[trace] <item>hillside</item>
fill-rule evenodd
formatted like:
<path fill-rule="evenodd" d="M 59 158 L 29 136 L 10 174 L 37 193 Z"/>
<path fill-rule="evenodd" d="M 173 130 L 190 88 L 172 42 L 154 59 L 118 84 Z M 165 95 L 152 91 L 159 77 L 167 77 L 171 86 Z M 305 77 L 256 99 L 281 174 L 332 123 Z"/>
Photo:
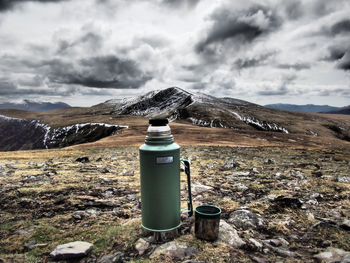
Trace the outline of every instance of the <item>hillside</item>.
<path fill-rule="evenodd" d="M 62 102 L 57 102 L 53 103 L 49 102 L 38 102 L 27 100 L 25 100 L 21 103 L 1 103 L 0 105 L 0 109 L 10 109 L 23 110 L 36 112 L 40 112 L 70 107 L 71 106 L 67 104 Z"/>
<path fill-rule="evenodd" d="M 191 160 L 192 191 L 194 200 L 194 207 L 206 203 L 216 204 L 222 210 L 219 242 L 208 242 L 196 239 L 193 233 L 194 218 L 182 218 L 182 225 L 178 232 L 159 244 L 149 232 L 141 231 L 141 212 L 138 147 L 125 147 L 108 145 L 104 147 L 78 147 L 52 150 L 0 152 L 0 258 L 2 262 L 52 262 L 49 254 L 58 245 L 73 241 L 85 241 L 93 244 L 93 250 L 81 262 L 110 262 L 106 258 L 119 258 L 119 262 L 183 262 L 188 259 L 194 262 L 242 262 L 315 262 L 315 256 L 334 247 L 341 251 L 350 251 L 349 212 L 350 179 L 348 172 L 350 160 L 349 150 L 310 149 L 301 145 L 274 147 L 225 147 L 214 146 L 217 141 L 210 141 L 211 146 L 182 146 L 181 151 L 182 156 Z M 186 207 L 186 178 L 184 173 L 181 178 L 182 207 Z M 338 254 L 327 253 L 334 263 Z M 201 130 L 213 130 L 208 127 Z"/>
<path fill-rule="evenodd" d="M 317 113 L 322 112 L 327 112 L 336 111 L 340 109 L 339 107 L 335 107 L 327 105 L 316 105 L 312 104 L 302 105 L 288 104 L 284 104 L 278 103 L 280 104 L 271 104 L 263 105 L 266 107 L 272 109 L 286 110 L 290 111 L 305 112 Z"/>
<path fill-rule="evenodd" d="M 1 115 L 0 116 L 0 134 L 2 135 L 0 138 L 0 150 L 5 151 L 36 149 L 42 149 L 57 148 L 95 141 L 115 133 L 119 130 L 126 127 L 125 126 L 113 125 L 102 123 L 82 123 L 54 128 L 42 123 L 38 120 L 32 120 L 17 118 L 13 118 Z"/>
<path fill-rule="evenodd" d="M 21 144 L 22 149 L 33 147 L 35 142 L 44 148 L 57 147 L 62 149 L 53 149 L 0 152 L 0 262 L 52 262 L 51 252 L 59 245 L 74 241 L 84 241 L 93 244 L 93 250 L 79 262 L 105 263 L 110 262 L 233 262 L 340 262 L 350 254 L 349 210 L 350 180 L 348 172 L 350 161 L 350 142 L 346 136 L 349 129 L 350 115 L 300 113 L 268 109 L 248 102 L 227 98 L 217 98 L 201 94 L 192 94 L 177 88 L 172 88 L 133 98 L 113 100 L 88 108 L 70 108 L 37 113 L 17 110 L 0 110 L 0 126 L 1 140 L 11 140 L 6 146 Z M 208 242 L 197 239 L 193 233 L 194 219 L 183 216 L 179 231 L 164 235 L 161 244 L 152 233 L 141 230 L 141 207 L 138 147 L 144 143 L 149 116 L 167 116 L 172 120 L 170 126 L 176 142 L 181 146 L 181 157 L 191 161 L 191 176 L 194 207 L 206 203 L 215 204 L 222 209 L 219 239 L 215 242 Z M 186 206 L 186 178 L 184 173 L 181 177 L 181 208 Z M 97 135 L 111 127 L 118 128 L 110 134 L 90 140 L 88 134 Z M 325 254 L 330 261 L 321 261 Z"/>
<path fill-rule="evenodd" d="M 328 111 L 324 113 L 335 114 L 343 114 L 350 115 L 350 105 L 345 107 L 344 107 L 336 109 L 337 110 Z"/>
<path fill-rule="evenodd" d="M 106 138 L 95 144 L 102 144 L 106 141 L 111 144 L 126 145 L 142 143 L 148 123 L 148 118 L 157 116 L 168 117 L 175 126 L 175 132 L 178 132 L 184 141 L 206 144 L 217 138 L 218 144 L 224 144 L 233 145 L 240 142 L 246 145 L 246 141 L 263 144 L 288 144 L 299 141 L 307 145 L 316 145 L 330 142 L 334 145 L 341 145 L 350 138 L 350 126 L 349 115 L 333 115 L 295 112 L 270 109 L 248 102 L 231 98 L 219 98 L 199 93 L 190 93 L 178 88 L 173 87 L 163 90 L 153 91 L 141 96 L 129 98 L 115 99 L 87 108 L 69 108 L 37 113 L 33 112 L 9 110 L 0 110 L 0 114 L 10 117 L 38 121 L 43 125 L 59 129 L 77 124 L 100 123 L 129 127 L 110 138 Z M 7 145 L 2 145 L 2 150 L 11 148 Z"/>

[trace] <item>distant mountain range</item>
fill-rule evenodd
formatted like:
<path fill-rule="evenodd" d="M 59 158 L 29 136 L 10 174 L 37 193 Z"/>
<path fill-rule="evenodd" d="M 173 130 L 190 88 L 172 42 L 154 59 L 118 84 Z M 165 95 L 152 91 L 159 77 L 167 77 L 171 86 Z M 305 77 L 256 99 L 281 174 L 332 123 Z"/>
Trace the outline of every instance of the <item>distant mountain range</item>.
<path fill-rule="evenodd" d="M 335 114 L 345 114 L 350 115 L 350 104 L 349 106 L 343 107 L 336 110 L 330 112 L 326 112 L 326 113 Z"/>
<path fill-rule="evenodd" d="M 304 112 L 308 112 L 315 113 L 322 112 L 326 113 L 336 111 L 340 109 L 339 107 L 335 107 L 327 105 L 319 105 L 309 104 L 305 105 L 285 104 L 269 104 L 264 106 L 271 109 L 287 110 L 292 111 Z"/>
<path fill-rule="evenodd" d="M 233 132 L 253 134 L 263 132 L 272 138 L 278 133 L 282 133 L 286 136 L 293 135 L 336 138 L 343 140 L 350 141 L 350 124 L 346 121 L 348 116 L 340 116 L 336 118 L 325 115 L 299 112 L 275 110 L 245 101 L 232 98 L 219 98 L 201 93 L 191 93 L 176 87 L 171 87 L 167 89 L 152 91 L 136 97 L 115 99 L 90 107 L 82 108 L 76 108 L 72 107 L 39 113 L 16 110 L 0 110 L 0 150 L 7 150 L 63 147 L 90 141 L 94 141 L 113 134 L 121 129 L 126 129 L 135 116 L 142 117 L 146 119 L 152 117 L 165 117 L 172 121 L 206 127 L 231 129 Z M 118 120 L 126 117 L 127 121 L 120 125 Z M 21 134 L 30 135 L 24 138 Z M 145 127 L 138 127 L 144 131 Z"/>
<path fill-rule="evenodd" d="M 43 112 L 43 111 L 59 109 L 71 107 L 67 104 L 62 102 L 57 102 L 53 103 L 49 102 L 36 102 L 28 100 L 25 100 L 21 103 L 4 103 L 0 104 L 0 109 L 13 109 L 30 111 L 37 112 Z"/>

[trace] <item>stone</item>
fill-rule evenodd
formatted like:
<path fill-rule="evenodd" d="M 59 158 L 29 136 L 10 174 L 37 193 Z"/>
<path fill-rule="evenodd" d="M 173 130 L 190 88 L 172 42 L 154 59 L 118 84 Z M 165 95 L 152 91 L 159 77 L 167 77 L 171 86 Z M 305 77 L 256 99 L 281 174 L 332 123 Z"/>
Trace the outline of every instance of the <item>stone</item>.
<path fill-rule="evenodd" d="M 242 229 L 242 230 L 263 228 L 262 227 L 266 224 L 265 223 L 262 217 L 246 209 L 240 209 L 231 213 L 230 217 L 228 221 L 228 222 L 233 224 L 238 228 Z"/>
<path fill-rule="evenodd" d="M 243 172 L 245 171 L 240 171 L 232 173 L 232 176 L 235 177 L 247 176 L 251 173 L 249 171 Z"/>
<path fill-rule="evenodd" d="M 312 174 L 313 176 L 317 177 L 321 177 L 323 175 L 321 171 L 319 170 L 315 170 L 317 171 L 313 171 Z"/>
<path fill-rule="evenodd" d="M 191 191 L 193 196 L 195 196 L 213 189 L 214 188 L 210 186 L 206 186 L 199 183 L 195 183 L 197 184 L 192 184 L 191 187 Z"/>
<path fill-rule="evenodd" d="M 340 227 L 344 229 L 345 230 L 350 230 L 350 220 L 349 219 L 345 219 L 340 225 Z"/>
<path fill-rule="evenodd" d="M 98 263 L 122 263 L 124 262 L 123 257 L 123 253 L 121 252 L 117 252 L 117 253 L 109 255 L 104 255 L 101 259 L 96 262 Z"/>
<path fill-rule="evenodd" d="M 245 245 L 247 243 L 240 238 L 236 229 L 235 229 L 229 224 L 225 221 L 224 220 L 220 220 L 219 230 L 218 241 L 220 241 L 235 247 L 235 248 L 239 248 Z"/>
<path fill-rule="evenodd" d="M 234 160 L 230 160 L 226 162 L 220 169 L 222 171 L 226 171 L 236 168 L 240 166 L 239 163 L 238 163 Z"/>
<path fill-rule="evenodd" d="M 249 238 L 248 240 L 251 246 L 252 245 L 254 249 L 254 250 L 261 251 L 262 251 L 263 247 L 263 244 L 258 241 L 257 240 L 253 238 Z"/>
<path fill-rule="evenodd" d="M 269 262 L 265 260 L 265 259 L 254 256 L 250 258 L 253 260 L 251 261 L 258 263 L 266 263 Z"/>
<path fill-rule="evenodd" d="M 249 189 L 247 186 L 241 183 L 237 183 L 233 185 L 233 186 L 236 191 L 245 191 Z"/>
<path fill-rule="evenodd" d="M 136 242 L 135 247 L 136 251 L 137 250 L 139 255 L 143 255 L 145 251 L 149 248 L 150 244 L 148 241 L 142 238 L 141 238 Z"/>
<path fill-rule="evenodd" d="M 124 170 L 122 174 L 122 176 L 134 176 L 134 171 L 133 170 L 129 170 L 129 171 Z"/>
<path fill-rule="evenodd" d="M 31 250 L 35 248 L 36 242 L 37 241 L 31 241 L 27 242 L 24 246 L 26 250 Z"/>
<path fill-rule="evenodd" d="M 187 257 L 190 257 L 198 252 L 196 248 L 188 247 L 187 243 L 175 241 L 171 241 L 171 242 L 166 243 L 156 248 L 154 252 L 150 255 L 150 259 L 153 259 L 161 255 L 165 255 L 177 260 L 183 260 Z"/>
<path fill-rule="evenodd" d="M 207 263 L 204 261 L 191 260 L 187 260 L 182 263 Z"/>
<path fill-rule="evenodd" d="M 74 242 L 67 243 L 65 244 L 59 245 L 50 253 L 50 257 L 52 257 L 54 261 L 55 260 L 65 260 L 76 259 L 84 257 L 93 249 L 93 244 L 87 242 L 81 241 L 76 241 Z"/>
<path fill-rule="evenodd" d="M 31 227 L 24 229 L 20 229 L 15 232 L 17 234 L 21 236 L 30 237 L 33 232 L 35 231 L 36 227 Z"/>
<path fill-rule="evenodd" d="M 350 183 L 350 177 L 338 176 L 337 178 L 337 182 L 344 183 Z"/>
<path fill-rule="evenodd" d="M 283 248 L 275 247 L 269 244 L 269 242 L 262 240 L 264 241 L 262 241 L 267 248 L 273 251 L 279 255 L 283 257 L 296 257 L 297 255 L 296 253 Z"/>
<path fill-rule="evenodd" d="M 342 263 L 342 262 L 345 263 L 346 261 L 344 260 L 348 260 L 350 256 L 350 252 L 349 251 L 345 251 L 341 249 L 330 247 L 328 247 L 327 250 L 318 254 L 314 255 L 314 257 L 318 262 L 323 263 L 337 262 Z"/>
<path fill-rule="evenodd" d="M 296 209 L 297 208 L 301 208 L 302 206 L 302 202 L 297 198 L 293 197 L 281 196 L 276 197 L 273 201 L 277 207 L 282 208 L 292 208 Z"/>
<path fill-rule="evenodd" d="M 76 162 L 87 163 L 89 162 L 89 158 L 86 156 L 83 156 L 79 157 L 75 160 Z"/>

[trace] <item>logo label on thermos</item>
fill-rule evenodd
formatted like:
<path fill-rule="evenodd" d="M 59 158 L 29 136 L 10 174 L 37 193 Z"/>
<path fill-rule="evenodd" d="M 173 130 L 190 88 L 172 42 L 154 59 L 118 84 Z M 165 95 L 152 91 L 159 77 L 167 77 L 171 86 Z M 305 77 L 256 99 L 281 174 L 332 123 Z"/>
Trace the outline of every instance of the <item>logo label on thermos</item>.
<path fill-rule="evenodd" d="M 161 157 L 156 157 L 156 163 L 159 164 L 164 164 L 173 163 L 173 156 L 167 156 L 163 157 L 163 156 Z"/>

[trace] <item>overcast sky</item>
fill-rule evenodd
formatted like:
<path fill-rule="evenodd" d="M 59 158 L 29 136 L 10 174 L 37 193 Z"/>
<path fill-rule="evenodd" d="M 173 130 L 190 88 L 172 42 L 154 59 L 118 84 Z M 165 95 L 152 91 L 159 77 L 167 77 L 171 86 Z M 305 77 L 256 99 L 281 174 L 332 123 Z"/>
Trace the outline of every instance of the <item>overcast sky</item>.
<path fill-rule="evenodd" d="M 47 101 L 62 101 L 75 106 L 90 106 L 109 99 L 142 94 L 148 91 L 175 86 L 191 91 L 201 92 L 221 97 L 228 96 L 264 105 L 269 103 L 324 104 L 343 106 L 350 105 L 350 0 L 279 0 L 264 1 L 198 0 L 0 0 L 0 102 L 20 101 L 24 99 Z"/>

